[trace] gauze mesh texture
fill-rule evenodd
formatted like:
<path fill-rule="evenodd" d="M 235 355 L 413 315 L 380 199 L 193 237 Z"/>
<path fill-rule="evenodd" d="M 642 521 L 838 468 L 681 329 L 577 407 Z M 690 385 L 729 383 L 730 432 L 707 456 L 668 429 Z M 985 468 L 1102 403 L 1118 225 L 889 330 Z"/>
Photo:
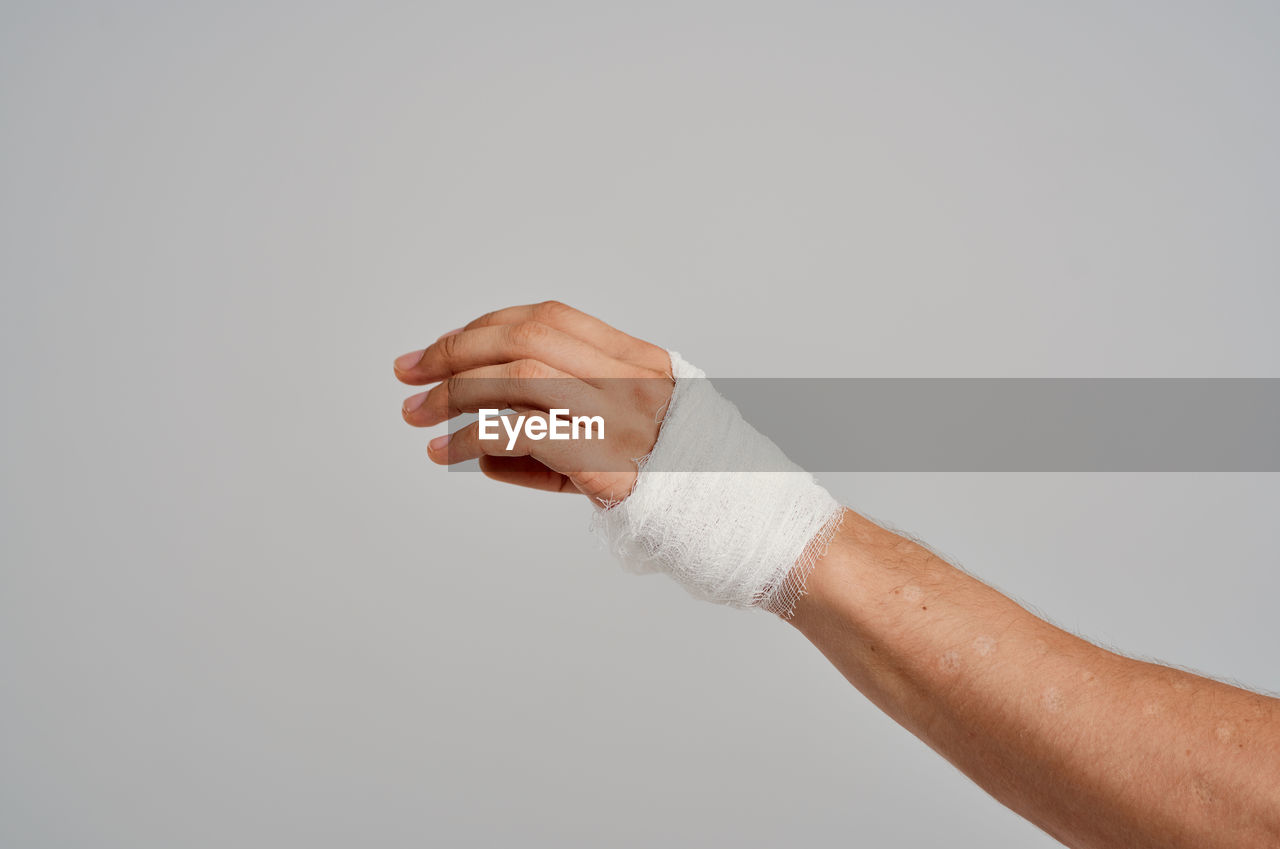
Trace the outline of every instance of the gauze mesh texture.
<path fill-rule="evenodd" d="M 632 491 L 622 502 L 596 504 L 591 529 L 628 570 L 639 573 L 668 573 L 696 598 L 740 608 L 760 607 L 788 619 L 803 592 L 807 577 L 842 521 L 844 509 L 808 472 L 791 462 L 774 443 L 745 421 L 736 406 L 719 394 L 703 372 L 669 351 L 675 385 L 652 452 L 638 461 L 639 473 Z"/>

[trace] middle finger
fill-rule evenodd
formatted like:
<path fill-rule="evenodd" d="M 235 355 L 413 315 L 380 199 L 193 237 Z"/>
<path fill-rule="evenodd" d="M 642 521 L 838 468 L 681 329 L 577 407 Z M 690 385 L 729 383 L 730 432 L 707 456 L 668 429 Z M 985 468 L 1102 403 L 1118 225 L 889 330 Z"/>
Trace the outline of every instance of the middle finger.
<path fill-rule="evenodd" d="M 401 409 L 408 424 L 420 427 L 429 427 L 448 420 L 463 412 L 477 412 L 481 409 L 510 409 L 521 407 L 548 410 L 554 407 L 589 413 L 599 391 L 583 381 L 537 360 L 524 359 L 498 365 L 483 366 L 453 375 L 428 391 L 408 398 Z"/>

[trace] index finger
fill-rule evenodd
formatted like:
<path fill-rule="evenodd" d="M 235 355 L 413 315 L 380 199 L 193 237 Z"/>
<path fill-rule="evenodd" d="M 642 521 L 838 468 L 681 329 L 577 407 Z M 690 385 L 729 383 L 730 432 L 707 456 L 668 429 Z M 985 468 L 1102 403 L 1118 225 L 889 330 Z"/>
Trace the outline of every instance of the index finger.
<path fill-rule="evenodd" d="M 551 326 L 594 346 L 612 358 L 644 367 L 666 375 L 670 370 L 670 357 L 665 349 L 631 336 L 592 316 L 557 301 L 551 300 L 534 304 L 514 306 L 487 313 L 467 324 L 463 330 L 533 321 Z"/>
<path fill-rule="evenodd" d="M 398 360 L 395 369 L 400 380 L 411 385 L 422 385 L 442 380 L 452 375 L 487 365 L 496 365 L 520 359 L 535 359 L 590 383 L 596 378 L 634 377 L 637 369 L 607 355 L 596 347 L 556 328 L 537 322 L 527 321 L 518 323 L 474 328 L 446 335 L 422 351 L 413 365 L 407 367 Z"/>

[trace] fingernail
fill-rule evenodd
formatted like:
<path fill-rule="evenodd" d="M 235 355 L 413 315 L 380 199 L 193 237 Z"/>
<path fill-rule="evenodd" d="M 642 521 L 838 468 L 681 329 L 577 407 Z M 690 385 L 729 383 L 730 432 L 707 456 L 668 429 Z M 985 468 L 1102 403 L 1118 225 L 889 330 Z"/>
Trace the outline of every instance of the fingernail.
<path fill-rule="evenodd" d="M 443 451 L 447 446 L 452 435 L 447 433 L 441 436 L 431 439 L 428 445 L 429 450 L 436 453 Z"/>
<path fill-rule="evenodd" d="M 465 330 L 465 326 L 463 326 L 449 331 L 441 335 L 437 340 L 445 338 L 456 334 L 461 332 Z"/>
<path fill-rule="evenodd" d="M 408 371 L 414 368 L 422 359 L 425 349 L 421 349 L 398 357 L 395 361 L 395 368 L 400 371 Z"/>
<path fill-rule="evenodd" d="M 420 407 L 429 393 L 427 392 L 422 392 L 408 398 L 404 401 L 402 410 L 406 414 L 411 413 Z"/>

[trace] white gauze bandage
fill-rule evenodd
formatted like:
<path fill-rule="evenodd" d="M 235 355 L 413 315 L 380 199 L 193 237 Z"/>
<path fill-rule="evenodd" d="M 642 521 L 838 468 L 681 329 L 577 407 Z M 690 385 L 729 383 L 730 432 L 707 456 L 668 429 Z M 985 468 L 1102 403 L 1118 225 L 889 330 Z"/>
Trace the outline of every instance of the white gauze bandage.
<path fill-rule="evenodd" d="M 746 423 L 736 406 L 718 393 L 703 372 L 669 351 L 675 385 L 652 452 L 640 460 L 637 480 L 626 500 L 597 506 L 591 527 L 628 570 L 639 573 L 667 572 L 695 597 L 739 608 L 761 607 L 789 619 L 815 563 L 821 557 L 843 517 L 844 509 L 809 473 L 789 460 L 773 442 Z"/>

